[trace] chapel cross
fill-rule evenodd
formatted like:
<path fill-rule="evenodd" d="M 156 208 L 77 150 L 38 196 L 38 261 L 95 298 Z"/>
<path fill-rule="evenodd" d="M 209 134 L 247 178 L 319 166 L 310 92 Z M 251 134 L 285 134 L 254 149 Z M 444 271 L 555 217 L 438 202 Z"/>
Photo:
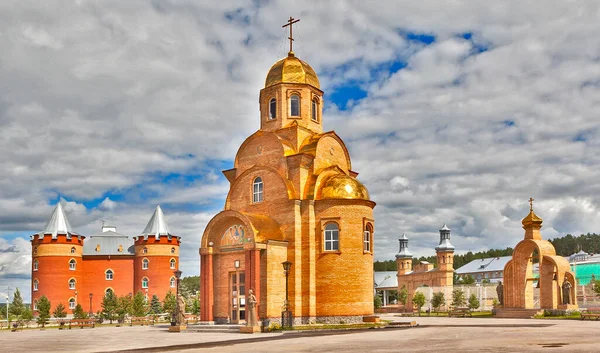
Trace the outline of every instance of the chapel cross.
<path fill-rule="evenodd" d="M 293 51 L 292 49 L 293 43 L 292 43 L 294 39 L 293 38 L 292 25 L 300 21 L 299 19 L 295 19 L 292 17 L 290 17 L 287 24 L 282 26 L 282 28 L 288 27 L 289 26 L 290 31 L 290 35 L 288 38 L 290 41 L 290 53 L 294 52 Z"/>
<path fill-rule="evenodd" d="M 530 205 L 530 211 L 533 211 L 533 203 L 534 199 L 530 197 L 529 201 Z"/>

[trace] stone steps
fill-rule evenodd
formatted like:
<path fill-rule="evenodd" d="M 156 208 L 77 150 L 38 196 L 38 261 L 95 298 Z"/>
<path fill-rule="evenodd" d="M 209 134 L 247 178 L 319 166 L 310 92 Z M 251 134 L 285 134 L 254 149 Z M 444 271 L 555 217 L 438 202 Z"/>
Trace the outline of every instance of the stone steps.
<path fill-rule="evenodd" d="M 525 319 L 528 318 L 532 318 L 538 314 L 543 314 L 543 309 L 527 309 L 505 308 L 500 309 L 496 309 L 495 318 L 521 318 Z"/>
<path fill-rule="evenodd" d="M 210 332 L 231 333 L 240 333 L 240 328 L 245 325 L 229 324 L 222 325 L 187 325 L 187 331 L 194 332 Z"/>

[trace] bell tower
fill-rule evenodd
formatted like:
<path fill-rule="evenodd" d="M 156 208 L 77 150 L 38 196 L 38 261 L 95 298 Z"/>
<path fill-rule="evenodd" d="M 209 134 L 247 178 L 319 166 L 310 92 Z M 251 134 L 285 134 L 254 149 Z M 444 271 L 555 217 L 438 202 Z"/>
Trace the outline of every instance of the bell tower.
<path fill-rule="evenodd" d="M 398 276 L 404 275 L 412 271 L 412 259 L 413 255 L 408 248 L 408 239 L 404 233 L 403 233 L 399 240 L 399 253 L 395 255 L 396 259 L 398 272 Z"/>
<path fill-rule="evenodd" d="M 450 236 L 451 230 L 445 223 L 442 228 L 439 230 L 440 234 L 440 240 L 439 245 L 434 249 L 436 250 L 438 267 L 440 271 L 448 271 L 453 272 L 453 257 L 455 248 L 450 242 Z"/>

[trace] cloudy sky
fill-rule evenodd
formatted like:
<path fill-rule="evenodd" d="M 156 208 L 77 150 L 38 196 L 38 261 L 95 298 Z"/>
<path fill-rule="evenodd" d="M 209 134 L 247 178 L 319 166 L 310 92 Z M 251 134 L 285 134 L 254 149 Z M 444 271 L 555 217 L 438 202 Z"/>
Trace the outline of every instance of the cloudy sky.
<path fill-rule="evenodd" d="M 104 219 L 129 236 L 140 234 L 157 204 L 162 206 L 172 231 L 182 237 L 182 269 L 185 275 L 199 274 L 198 247 L 206 222 L 223 207 L 228 185 L 220 170 L 229 169 L 239 145 L 259 127 L 258 95 L 271 64 L 287 54 L 287 30 L 280 28 L 291 15 L 302 20 L 294 27 L 294 52 L 317 71 L 325 94 L 324 129 L 334 130 L 347 142 L 355 168 L 376 203 L 376 260 L 392 259 L 397 250 L 397 238 L 406 231 L 414 254 L 431 255 L 444 221 L 453 229 L 452 240 L 459 253 L 512 246 L 523 236 L 520 221 L 528 212 L 527 198 L 534 196 L 536 213 L 544 219 L 544 238 L 600 231 L 600 40 L 600 9 L 596 1 L 431 2 L 299 1 L 80 1 L 0 1 L 0 273 L 0 296 L 7 286 L 20 287 L 28 300 L 31 249 L 28 236 L 41 230 L 57 202 L 63 202 L 72 226 L 82 235 L 96 233 Z"/>

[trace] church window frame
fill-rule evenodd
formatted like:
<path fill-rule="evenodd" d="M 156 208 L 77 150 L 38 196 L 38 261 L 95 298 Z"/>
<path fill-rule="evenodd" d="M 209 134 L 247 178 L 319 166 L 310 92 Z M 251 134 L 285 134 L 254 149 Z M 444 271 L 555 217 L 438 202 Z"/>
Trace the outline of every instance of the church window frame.
<path fill-rule="evenodd" d="M 340 229 L 338 223 L 334 222 L 330 222 L 325 224 L 323 235 L 323 243 L 324 241 L 323 247 L 324 251 L 329 252 L 340 252 L 339 239 Z"/>
<path fill-rule="evenodd" d="M 75 259 L 71 258 L 69 261 L 69 270 L 73 271 L 76 270 L 77 266 L 77 261 Z"/>
<path fill-rule="evenodd" d="M 143 277 L 141 281 L 142 281 L 142 288 L 146 289 L 149 288 L 149 279 L 147 277 Z"/>
<path fill-rule="evenodd" d="M 314 122 L 318 122 L 319 120 L 319 101 L 317 97 L 314 97 L 311 102 L 311 118 Z"/>
<path fill-rule="evenodd" d="M 68 299 L 69 308 L 70 310 L 74 310 L 76 307 L 76 301 L 74 297 L 72 297 Z"/>
<path fill-rule="evenodd" d="M 33 262 L 33 271 L 38 271 L 39 267 L 39 261 L 36 259 L 34 259 Z"/>
<path fill-rule="evenodd" d="M 252 187 L 252 199 L 253 203 L 259 203 L 264 201 L 264 183 L 262 177 L 258 176 L 253 180 Z"/>
<path fill-rule="evenodd" d="M 170 279 L 170 288 L 175 288 L 176 286 L 176 279 L 173 275 Z"/>
<path fill-rule="evenodd" d="M 373 226 L 370 222 L 368 223 L 367 223 L 363 232 L 363 252 L 366 253 L 372 253 L 373 251 Z"/>
<path fill-rule="evenodd" d="M 175 258 L 171 258 L 169 262 L 170 264 L 170 269 L 176 269 L 176 262 Z"/>
<path fill-rule="evenodd" d="M 76 251 L 75 247 L 71 247 L 70 252 L 72 253 L 70 254 L 75 254 L 76 252 Z"/>
<path fill-rule="evenodd" d="M 142 269 L 144 270 L 148 270 L 149 268 L 149 259 L 145 258 L 142 261 Z"/>
<path fill-rule="evenodd" d="M 39 287 L 39 281 L 38 279 L 34 279 L 33 282 L 33 291 L 38 291 Z"/>
<path fill-rule="evenodd" d="M 293 92 L 290 96 L 289 103 L 290 101 L 290 111 L 289 109 L 290 116 L 295 117 L 300 117 L 301 115 L 301 97 L 299 93 Z"/>
<path fill-rule="evenodd" d="M 276 98 L 272 98 L 269 100 L 268 119 L 269 120 L 276 120 L 277 118 L 277 102 Z"/>
<path fill-rule="evenodd" d="M 107 280 L 112 281 L 114 278 L 114 271 L 110 268 L 105 271 L 105 280 Z"/>
<path fill-rule="evenodd" d="M 76 288 L 76 279 L 74 278 L 70 278 L 68 282 L 69 290 L 75 290 Z"/>

